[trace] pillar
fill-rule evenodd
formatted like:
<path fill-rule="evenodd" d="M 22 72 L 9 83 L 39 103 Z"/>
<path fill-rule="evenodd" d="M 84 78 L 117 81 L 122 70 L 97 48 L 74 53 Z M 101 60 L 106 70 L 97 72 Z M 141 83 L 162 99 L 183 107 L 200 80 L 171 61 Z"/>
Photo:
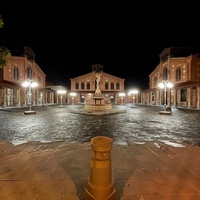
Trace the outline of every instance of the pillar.
<path fill-rule="evenodd" d="M 88 183 L 86 188 L 85 191 L 85 200 L 115 200 L 116 190 L 113 186 L 112 176 L 111 163 L 111 157 L 110 153 L 112 148 L 112 139 L 108 137 L 101 136 L 97 136 L 91 139 L 91 144 L 92 152 L 90 164 L 90 175 L 88 179 Z"/>

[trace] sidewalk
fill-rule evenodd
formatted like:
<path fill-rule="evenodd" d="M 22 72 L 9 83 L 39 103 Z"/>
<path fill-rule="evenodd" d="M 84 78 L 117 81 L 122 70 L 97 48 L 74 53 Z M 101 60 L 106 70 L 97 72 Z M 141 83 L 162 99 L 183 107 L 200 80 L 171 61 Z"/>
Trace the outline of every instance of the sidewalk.
<path fill-rule="evenodd" d="M 5 141 L 0 141 L 0 200 L 84 200 L 84 192 L 89 174 L 90 166 L 91 147 L 89 143 L 83 143 L 55 142 L 49 143 L 31 142 L 15 146 Z M 167 144 L 160 142 L 149 142 L 138 144 L 130 141 L 122 144 L 113 143 L 113 147 L 111 152 L 113 184 L 116 189 L 116 200 L 200 200 L 200 148 L 193 146 L 180 146 L 176 144 Z"/>

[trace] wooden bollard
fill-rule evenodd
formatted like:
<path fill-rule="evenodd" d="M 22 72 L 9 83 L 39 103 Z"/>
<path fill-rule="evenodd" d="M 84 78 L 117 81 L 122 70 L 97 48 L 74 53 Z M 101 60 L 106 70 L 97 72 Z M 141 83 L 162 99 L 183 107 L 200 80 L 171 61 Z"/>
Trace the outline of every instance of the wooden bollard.
<path fill-rule="evenodd" d="M 88 183 L 86 188 L 85 189 L 85 200 L 115 200 L 116 198 L 116 190 L 113 186 L 112 175 L 111 162 L 111 158 L 110 154 L 112 147 L 112 139 L 108 137 L 102 136 L 97 136 L 91 139 L 92 154 L 90 164 L 90 175 L 88 179 Z"/>

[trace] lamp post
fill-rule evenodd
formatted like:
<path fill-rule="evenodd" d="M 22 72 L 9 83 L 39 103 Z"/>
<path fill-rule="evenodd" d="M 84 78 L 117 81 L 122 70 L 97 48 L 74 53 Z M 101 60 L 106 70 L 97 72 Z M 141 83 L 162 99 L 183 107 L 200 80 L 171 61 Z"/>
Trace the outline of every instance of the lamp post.
<path fill-rule="evenodd" d="M 62 101 L 63 96 L 61 96 L 67 92 L 64 90 L 58 90 L 57 93 L 60 94 L 60 107 L 64 107 L 62 105 L 63 102 Z"/>
<path fill-rule="evenodd" d="M 132 95 L 132 103 L 135 103 L 135 94 L 138 94 L 138 90 L 133 89 L 131 90 L 130 90 L 128 94 L 131 95 Z"/>
<path fill-rule="evenodd" d="M 70 95 L 71 99 L 72 97 L 72 102 L 70 103 L 74 104 L 74 98 L 75 98 L 77 94 L 75 92 L 71 92 Z"/>
<path fill-rule="evenodd" d="M 29 111 L 25 111 L 24 114 L 35 114 L 36 112 L 31 110 L 32 100 L 32 88 L 39 86 L 38 85 L 38 83 L 31 79 L 28 79 L 24 82 L 23 82 L 22 86 L 26 88 L 27 86 L 29 88 L 28 92 L 29 106 L 30 104 Z"/>
<path fill-rule="evenodd" d="M 132 99 L 133 106 L 132 104 L 131 108 L 137 107 L 134 105 L 135 101 L 135 95 L 138 94 L 138 90 L 133 89 L 129 91 L 128 95 L 131 95 Z"/>
<path fill-rule="evenodd" d="M 172 88 L 173 86 L 173 84 L 167 80 L 163 80 L 161 83 L 160 82 L 158 86 L 162 89 L 164 88 L 164 111 L 166 111 L 167 100 L 166 96 L 167 88 Z"/>
<path fill-rule="evenodd" d="M 122 106 L 124 102 L 124 98 L 126 94 L 122 92 L 120 93 L 119 94 L 119 95 L 121 99 L 121 104 Z"/>

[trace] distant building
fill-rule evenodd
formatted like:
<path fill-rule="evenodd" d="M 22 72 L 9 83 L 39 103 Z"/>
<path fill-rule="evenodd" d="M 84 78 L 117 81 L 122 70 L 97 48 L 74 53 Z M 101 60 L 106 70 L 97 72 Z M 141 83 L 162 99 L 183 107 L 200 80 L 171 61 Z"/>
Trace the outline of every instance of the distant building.
<path fill-rule="evenodd" d="M 172 106 L 181 108 L 196 109 L 200 110 L 200 57 L 198 53 L 191 48 L 170 47 L 163 50 L 160 55 L 160 62 L 154 70 L 149 76 L 149 89 L 141 92 L 141 103 L 149 105 L 163 105 L 166 103 L 167 106 Z M 169 89 L 170 88 L 165 87 L 165 89 L 159 89 L 158 84 L 162 82 L 165 83 L 171 82 L 173 85 L 173 87 Z"/>
<path fill-rule="evenodd" d="M 100 90 L 105 99 L 105 103 L 120 104 L 128 103 L 127 102 L 127 98 L 124 89 L 124 83 L 125 79 L 114 76 L 110 74 L 105 73 L 103 70 L 103 66 L 99 64 L 94 64 L 96 65 L 92 65 L 92 72 L 73 78 L 70 79 L 71 83 L 71 90 L 69 93 L 68 99 L 68 103 L 73 104 L 91 104 L 93 100 L 92 97 L 94 96 L 96 88 L 96 73 L 100 73 L 101 74 L 100 85 Z"/>
<path fill-rule="evenodd" d="M 66 87 L 59 85 L 53 85 L 53 84 L 48 82 L 46 85 L 46 89 L 48 89 L 54 92 L 51 93 L 55 95 L 52 96 L 53 100 L 51 100 L 57 104 L 66 104 L 67 102 L 67 94 L 68 92 Z"/>
<path fill-rule="evenodd" d="M 34 105 L 42 105 L 50 103 L 54 103 L 53 99 L 49 97 L 54 95 L 55 92 L 49 90 L 45 88 L 45 84 L 46 76 L 42 70 L 35 61 L 35 54 L 31 48 L 23 46 L 24 47 L 14 47 L 11 49 L 11 57 L 7 58 L 8 62 L 7 65 L 0 69 L 0 107 L 16 106 L 20 107 L 21 106 L 28 106 L 30 103 Z M 29 88 L 23 88 L 22 83 L 28 80 L 32 82 L 34 81 L 38 83 L 38 86 L 34 88 L 31 88 L 31 95 L 30 93 Z"/>

